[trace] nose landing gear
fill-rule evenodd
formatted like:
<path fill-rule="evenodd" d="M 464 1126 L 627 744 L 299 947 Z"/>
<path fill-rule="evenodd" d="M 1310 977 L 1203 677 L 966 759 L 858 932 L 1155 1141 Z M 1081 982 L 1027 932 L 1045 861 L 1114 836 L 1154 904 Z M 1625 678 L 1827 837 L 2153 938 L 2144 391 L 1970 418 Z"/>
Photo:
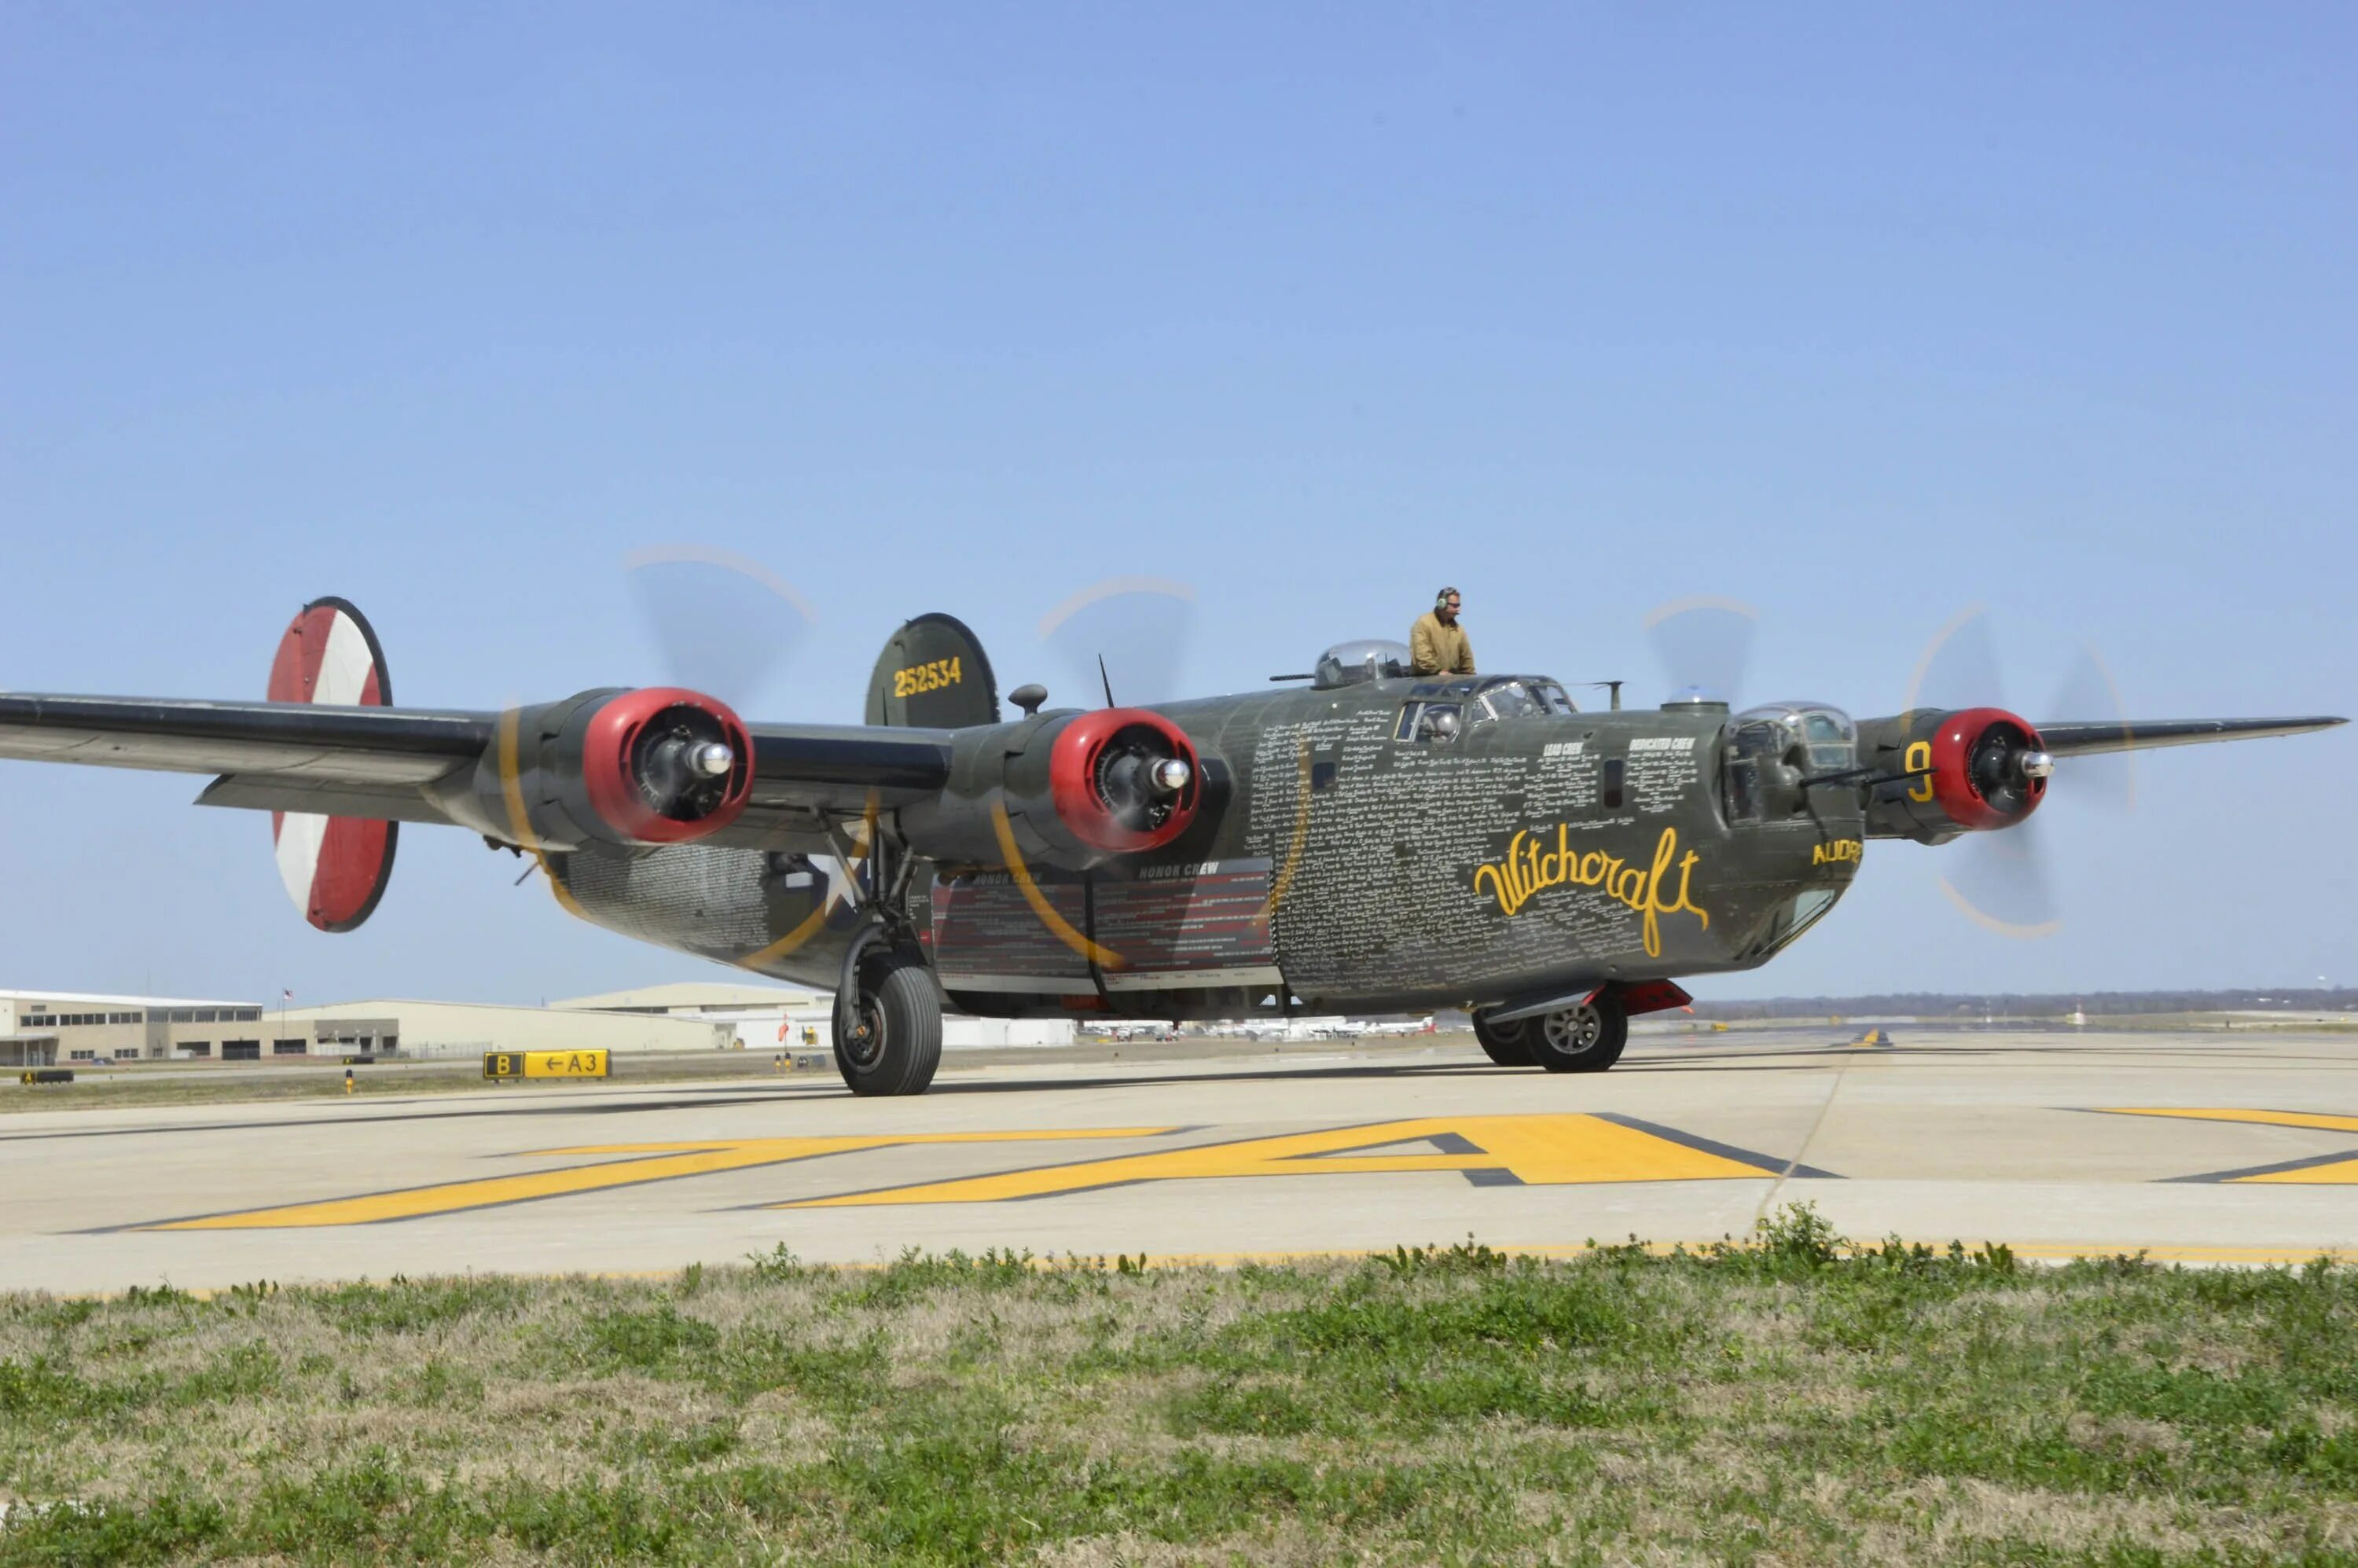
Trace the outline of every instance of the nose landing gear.
<path fill-rule="evenodd" d="M 1617 999 L 1606 991 L 1589 1001 L 1545 1014 L 1531 1022 L 1531 1045 L 1533 1061 L 1548 1071 L 1559 1073 L 1606 1071 L 1617 1062 L 1627 1043 L 1628 1018 Z"/>
<path fill-rule="evenodd" d="M 1528 1036 L 1532 1027 L 1531 1020 L 1517 1020 L 1502 1023 L 1493 1023 L 1484 1013 L 1476 1012 L 1472 1017 L 1473 1033 L 1485 1053 L 1494 1064 L 1503 1066 L 1526 1066 L 1533 1065 Z"/>
<path fill-rule="evenodd" d="M 1617 1064 L 1627 1044 L 1629 1014 L 1615 990 L 1607 989 L 1586 1001 L 1532 1017 L 1495 1023 L 1479 1012 L 1473 1017 L 1473 1027 L 1478 1043 L 1495 1064 L 1507 1066 L 1536 1065 L 1552 1073 L 1602 1072 Z"/>

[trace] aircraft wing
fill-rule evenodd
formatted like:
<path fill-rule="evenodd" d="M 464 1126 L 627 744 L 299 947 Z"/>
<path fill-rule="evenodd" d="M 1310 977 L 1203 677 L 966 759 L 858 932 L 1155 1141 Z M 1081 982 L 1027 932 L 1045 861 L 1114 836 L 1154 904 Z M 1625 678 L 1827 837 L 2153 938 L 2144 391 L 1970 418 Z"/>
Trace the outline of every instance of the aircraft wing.
<path fill-rule="evenodd" d="M 497 715 L 484 713 L 266 702 L 227 703 L 177 699 L 0 694 L 0 757 L 186 773 L 262 775 L 394 786 L 427 784 L 482 755 L 496 738 Z"/>
<path fill-rule="evenodd" d="M 300 702 L 236 702 L 0 693 L 0 757 L 219 775 L 200 797 L 200 804 L 389 820 L 456 823 L 437 795 L 469 784 L 479 763 L 497 768 L 503 715 L 493 712 L 327 705 Z M 873 803 L 887 807 L 941 790 L 949 778 L 950 739 L 946 730 L 853 726 L 765 724 L 747 727 L 755 750 L 752 799 L 727 836 L 739 838 L 811 823 L 815 816 L 857 816 Z"/>
<path fill-rule="evenodd" d="M 2034 726 L 2050 754 L 2063 757 L 2299 734 L 2341 725 L 2347 720 L 2336 717 L 2316 716 L 2286 718 L 2041 722 Z"/>
<path fill-rule="evenodd" d="M 754 743 L 756 762 L 750 816 L 768 807 L 859 812 L 873 798 L 886 806 L 936 794 L 949 784 L 953 730 L 878 726 L 752 724 L 748 727 Z"/>

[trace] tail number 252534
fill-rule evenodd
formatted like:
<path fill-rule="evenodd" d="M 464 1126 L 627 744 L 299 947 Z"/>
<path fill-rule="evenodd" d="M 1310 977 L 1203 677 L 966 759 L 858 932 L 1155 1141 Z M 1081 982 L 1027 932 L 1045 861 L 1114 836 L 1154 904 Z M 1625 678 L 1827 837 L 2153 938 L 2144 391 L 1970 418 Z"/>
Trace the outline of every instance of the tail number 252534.
<path fill-rule="evenodd" d="M 904 697 L 960 684 L 962 680 L 961 658 L 954 656 L 899 669 L 893 672 L 893 690 L 895 697 Z"/>

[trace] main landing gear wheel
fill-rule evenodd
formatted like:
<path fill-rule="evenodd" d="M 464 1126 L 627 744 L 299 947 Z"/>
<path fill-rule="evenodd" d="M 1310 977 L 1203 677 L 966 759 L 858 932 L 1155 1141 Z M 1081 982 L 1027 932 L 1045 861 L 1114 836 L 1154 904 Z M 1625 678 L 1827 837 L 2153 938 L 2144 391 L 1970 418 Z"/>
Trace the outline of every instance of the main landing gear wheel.
<path fill-rule="evenodd" d="M 1627 1042 L 1628 1024 L 1627 1012 L 1610 995 L 1601 995 L 1593 1001 L 1547 1013 L 1531 1022 L 1525 1035 L 1532 1059 L 1541 1066 L 1553 1073 L 1603 1072 L 1618 1061 Z"/>
<path fill-rule="evenodd" d="M 858 997 L 836 1009 L 834 1053 L 840 1074 L 852 1092 L 859 1096 L 921 1095 L 929 1086 L 938 1066 L 942 1043 L 941 1000 L 924 962 L 912 957 L 890 953 L 861 965 Z"/>
<path fill-rule="evenodd" d="M 1534 1064 L 1529 1039 L 1533 1025 L 1530 1020 L 1518 1020 L 1503 1023 L 1491 1023 L 1482 1012 L 1472 1016 L 1472 1028 L 1478 1044 L 1492 1062 L 1502 1066 L 1527 1066 Z"/>

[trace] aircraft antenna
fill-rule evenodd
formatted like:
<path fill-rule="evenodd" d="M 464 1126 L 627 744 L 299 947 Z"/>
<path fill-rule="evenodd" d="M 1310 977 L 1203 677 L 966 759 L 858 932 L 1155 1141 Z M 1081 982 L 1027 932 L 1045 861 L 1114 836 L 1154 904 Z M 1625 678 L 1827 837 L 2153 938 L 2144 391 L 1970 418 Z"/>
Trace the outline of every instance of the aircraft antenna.
<path fill-rule="evenodd" d="M 1102 653 L 1098 654 L 1098 663 L 1105 697 L 1107 708 L 1110 708 L 1117 706 L 1110 689 L 1109 677 Z"/>

